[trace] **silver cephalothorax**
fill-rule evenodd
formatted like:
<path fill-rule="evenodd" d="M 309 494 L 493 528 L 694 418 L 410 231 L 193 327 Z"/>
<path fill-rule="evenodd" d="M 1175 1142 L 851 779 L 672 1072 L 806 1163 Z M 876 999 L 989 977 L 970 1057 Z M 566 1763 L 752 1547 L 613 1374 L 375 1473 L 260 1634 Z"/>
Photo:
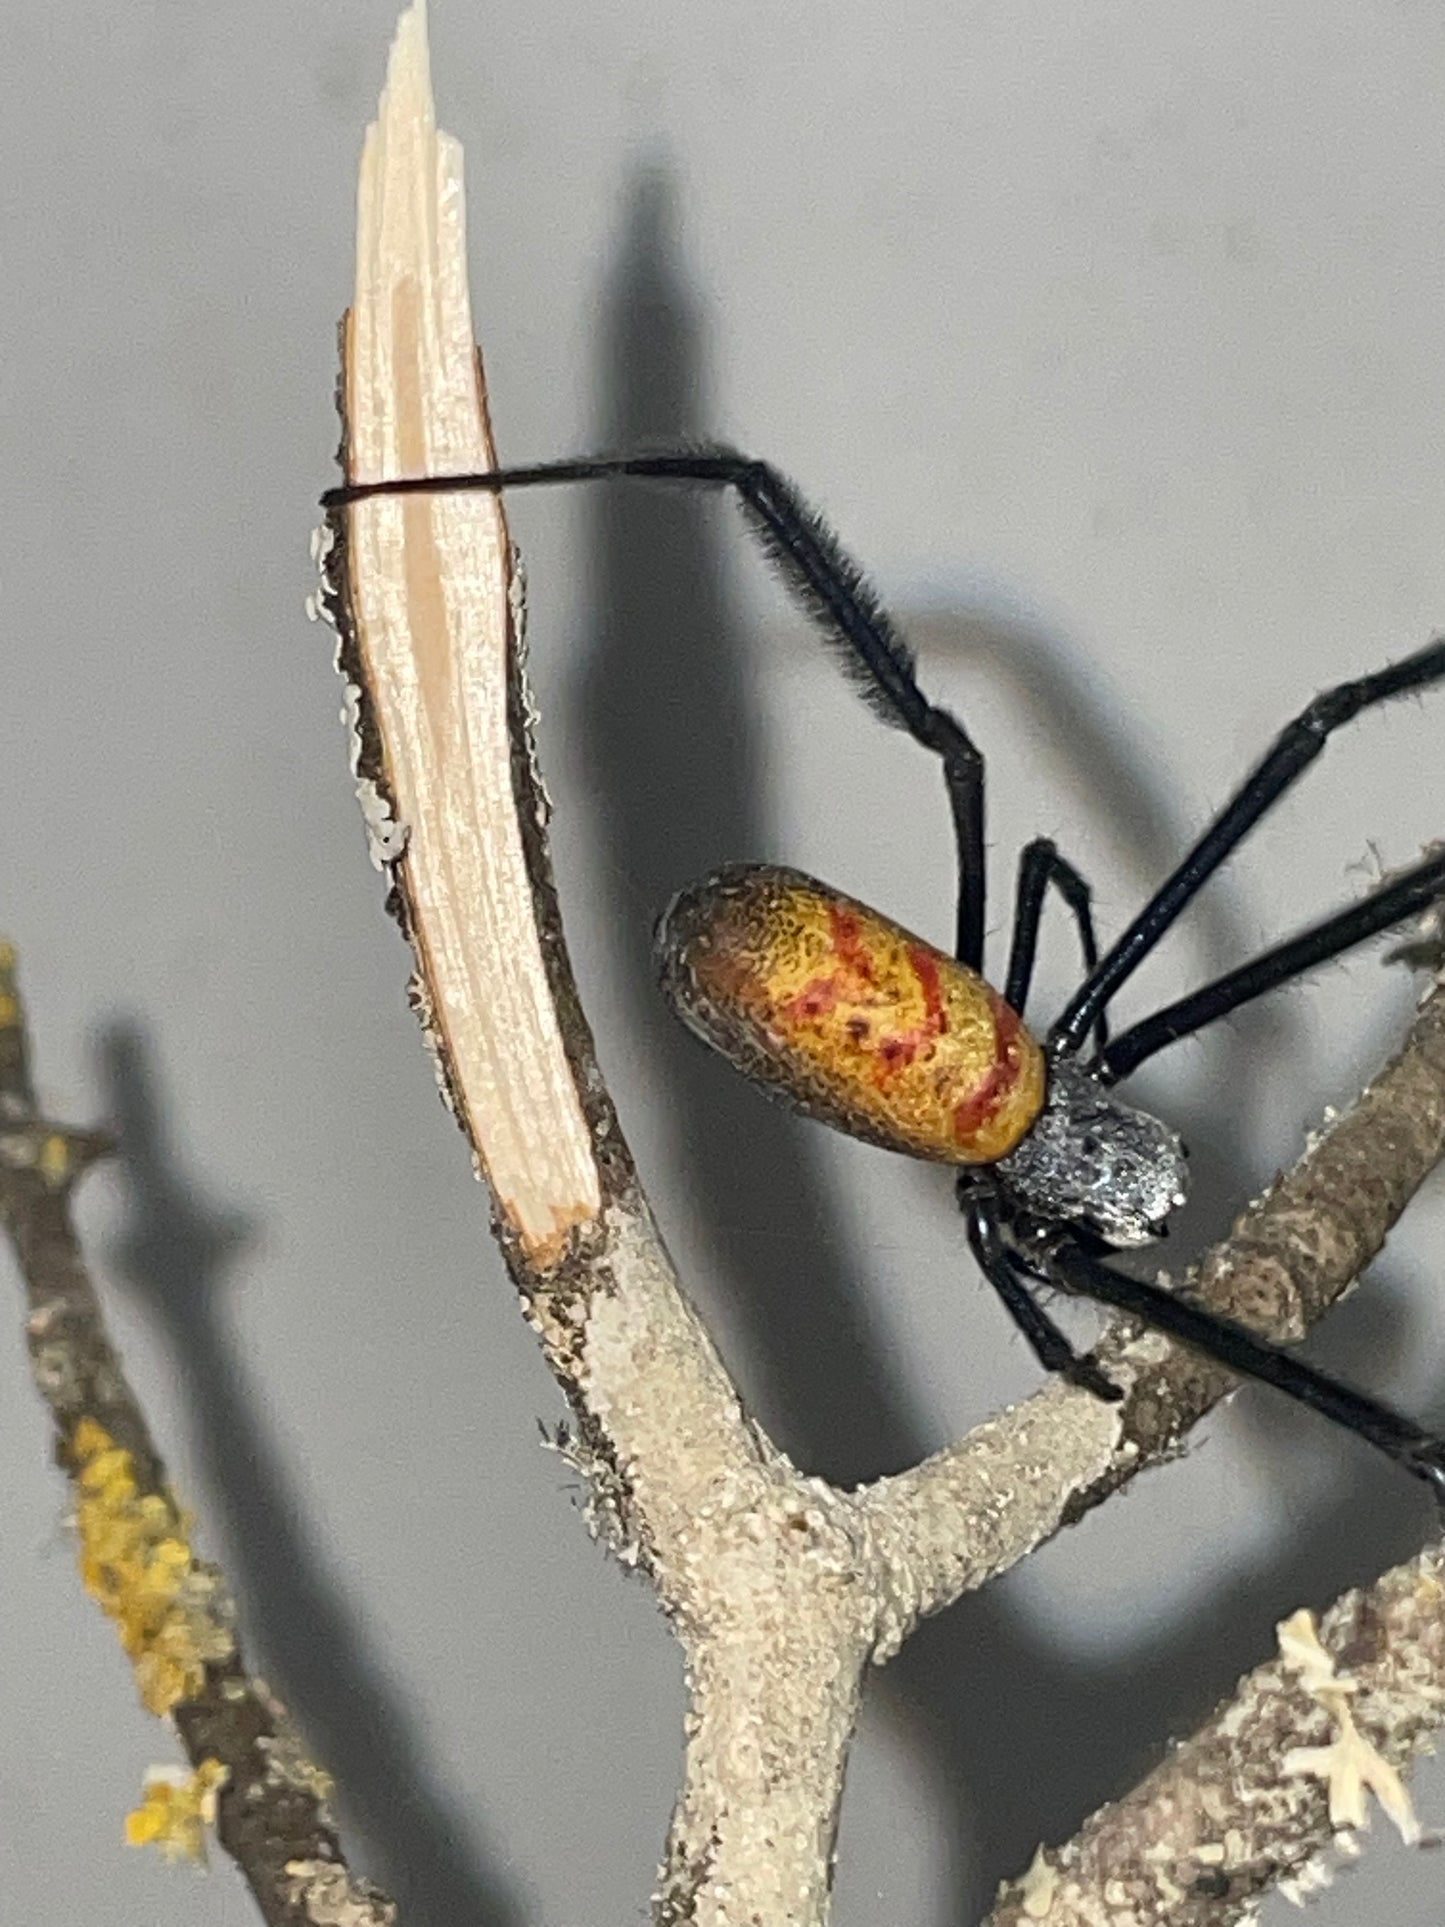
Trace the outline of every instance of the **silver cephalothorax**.
<path fill-rule="evenodd" d="M 1181 1138 L 1155 1117 L 1120 1103 L 1094 1075 L 1066 1057 L 1050 1063 L 1046 1105 L 1026 1137 L 996 1168 L 1022 1202 L 1043 1217 L 1083 1220 L 1109 1243 L 1119 1246 L 1141 1245 L 1160 1235 L 1170 1213 L 1184 1201 L 1188 1166 Z"/>

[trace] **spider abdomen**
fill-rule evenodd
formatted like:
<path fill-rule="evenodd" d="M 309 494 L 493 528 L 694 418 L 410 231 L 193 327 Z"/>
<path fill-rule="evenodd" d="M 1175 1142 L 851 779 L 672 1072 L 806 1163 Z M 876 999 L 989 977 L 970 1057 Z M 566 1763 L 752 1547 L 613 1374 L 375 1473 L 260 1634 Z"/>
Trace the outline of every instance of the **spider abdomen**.
<path fill-rule="evenodd" d="M 675 898 L 658 926 L 656 954 L 662 988 L 684 1023 L 743 1073 L 794 1108 L 857 1137 L 913 1156 L 953 1164 L 987 1164 L 1003 1158 L 1027 1133 L 1044 1105 L 1046 1080 L 1043 1052 L 1020 1018 L 978 974 L 881 915 L 796 870 L 742 865 L 723 869 Z"/>

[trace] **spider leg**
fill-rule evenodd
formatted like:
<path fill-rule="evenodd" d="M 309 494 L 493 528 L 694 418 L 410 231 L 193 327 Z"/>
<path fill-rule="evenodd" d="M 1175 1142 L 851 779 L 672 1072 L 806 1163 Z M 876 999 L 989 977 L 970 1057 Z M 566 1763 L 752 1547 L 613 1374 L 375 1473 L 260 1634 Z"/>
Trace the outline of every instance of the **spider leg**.
<path fill-rule="evenodd" d="M 1437 854 L 1385 883 L 1354 904 L 1127 1029 L 1101 1053 L 1092 1068 L 1107 1085 L 1119 1081 L 1157 1051 L 1201 1029 L 1249 1001 L 1330 960 L 1411 916 L 1445 895 L 1445 854 Z"/>
<path fill-rule="evenodd" d="M 996 1203 L 990 1190 L 966 1174 L 959 1179 L 958 1192 L 969 1242 L 978 1263 L 1045 1371 L 1059 1374 L 1107 1402 L 1117 1402 L 1122 1395 L 1090 1357 L 1078 1354 L 1066 1335 L 1038 1304 L 1028 1283 L 1015 1265 L 1003 1241 Z"/>
<path fill-rule="evenodd" d="M 928 701 L 917 683 L 913 657 L 860 570 L 821 519 L 774 468 L 729 449 L 714 447 L 698 450 L 572 460 L 474 473 L 347 484 L 323 494 L 322 505 L 330 511 L 377 496 L 479 490 L 487 492 L 624 477 L 670 481 L 735 489 L 750 525 L 796 598 L 843 650 L 846 662 L 876 712 L 940 758 L 953 821 L 958 863 L 957 956 L 974 970 L 982 970 L 986 900 L 983 756 L 962 725 L 949 711 Z"/>
<path fill-rule="evenodd" d="M 1088 1035 L 1098 1015 L 1141 962 L 1150 953 L 1205 882 L 1322 750 L 1331 733 L 1370 707 L 1406 692 L 1418 690 L 1445 679 L 1445 637 L 1438 637 L 1420 650 L 1374 674 L 1340 684 L 1318 696 L 1283 730 L 1266 756 L 1080 987 L 1050 1031 L 1050 1042 L 1055 1048 L 1076 1052 Z"/>
<path fill-rule="evenodd" d="M 1092 972 L 1099 958 L 1089 885 L 1079 871 L 1059 851 L 1051 839 L 1040 837 L 1026 845 L 1020 855 L 1011 946 L 1004 997 L 1011 1008 L 1023 1015 L 1028 998 L 1036 956 L 1038 936 L 1046 888 L 1052 883 L 1073 913 L 1078 929 L 1086 972 Z M 1101 1010 L 1095 1026 L 1095 1037 L 1101 1050 L 1107 1043 L 1107 1017 Z"/>
<path fill-rule="evenodd" d="M 1059 1285 L 1093 1298 L 1178 1339 L 1237 1374 L 1265 1384 L 1362 1437 L 1405 1470 L 1433 1485 L 1437 1501 L 1445 1505 L 1445 1443 L 1400 1413 L 1306 1364 L 1303 1360 L 1264 1341 L 1243 1326 L 1157 1286 L 1124 1276 L 1090 1255 L 1069 1237 L 1060 1237 L 1044 1252 L 1043 1265 Z"/>

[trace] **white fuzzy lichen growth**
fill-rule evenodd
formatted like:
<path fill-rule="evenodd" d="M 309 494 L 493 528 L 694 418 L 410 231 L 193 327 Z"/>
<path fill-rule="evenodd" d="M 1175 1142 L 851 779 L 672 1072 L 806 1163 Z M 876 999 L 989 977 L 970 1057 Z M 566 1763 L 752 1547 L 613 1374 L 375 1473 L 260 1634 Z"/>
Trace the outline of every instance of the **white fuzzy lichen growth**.
<path fill-rule="evenodd" d="M 1292 1749 L 1280 1763 L 1285 1777 L 1316 1777 L 1327 1783 L 1330 1823 L 1339 1832 L 1364 1829 L 1369 1823 L 1369 1797 L 1372 1793 L 1407 1845 L 1419 1845 L 1423 1834 L 1408 1790 L 1398 1773 L 1358 1729 L 1348 1703 L 1358 1684 L 1338 1671 L 1335 1660 L 1319 1639 L 1314 1616 L 1303 1608 L 1277 1627 L 1281 1657 L 1298 1675 L 1305 1691 L 1329 1712 L 1337 1727 L 1332 1741 L 1324 1747 Z"/>

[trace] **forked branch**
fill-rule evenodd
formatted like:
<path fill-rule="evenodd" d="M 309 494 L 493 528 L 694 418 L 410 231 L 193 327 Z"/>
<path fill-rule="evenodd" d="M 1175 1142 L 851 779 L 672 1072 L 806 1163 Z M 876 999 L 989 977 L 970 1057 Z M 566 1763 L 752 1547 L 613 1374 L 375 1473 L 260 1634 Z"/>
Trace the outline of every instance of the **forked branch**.
<path fill-rule="evenodd" d="M 369 498 L 335 514 L 322 534 L 323 608 L 337 628 L 354 718 L 356 771 L 376 857 L 417 960 L 413 992 L 444 1088 L 491 1190 L 495 1231 L 528 1315 L 576 1416 L 576 1457 L 590 1476 L 598 1530 L 649 1576 L 686 1650 L 692 1705 L 685 1776 L 655 1908 L 658 1922 L 820 1927 L 826 1916 L 841 1777 L 866 1665 L 891 1655 L 915 1621 L 984 1582 L 1147 1465 L 1172 1455 L 1187 1428 L 1230 1387 L 1220 1371 L 1148 1334 L 1120 1332 L 1109 1341 L 1110 1374 L 1130 1389 L 1121 1408 L 1055 1383 L 916 1470 L 848 1494 L 799 1473 L 748 1417 L 662 1246 L 604 1086 L 568 966 L 546 847 L 547 806 L 533 743 L 516 568 L 501 503 L 484 493 Z M 421 6 L 404 14 L 361 173 L 357 294 L 343 332 L 343 470 L 351 482 L 489 468 L 494 458 L 468 303 L 460 149 L 435 128 Z M 1206 1262 L 1197 1279 L 1203 1295 L 1273 1337 L 1294 1337 L 1354 1280 L 1445 1146 L 1445 990 L 1427 999 L 1400 1056 Z"/>

